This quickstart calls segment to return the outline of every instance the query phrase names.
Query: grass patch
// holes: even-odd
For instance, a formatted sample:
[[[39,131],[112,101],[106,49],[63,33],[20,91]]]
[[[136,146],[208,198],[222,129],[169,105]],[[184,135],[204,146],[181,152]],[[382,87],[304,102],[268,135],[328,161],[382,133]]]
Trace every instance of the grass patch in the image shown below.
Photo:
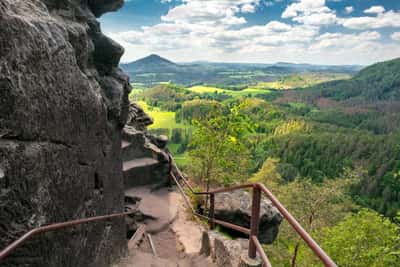
[[[203,86],[194,86],[186,89],[190,91],[201,94],[210,93],[220,93],[229,95],[234,97],[237,96],[253,95],[270,93],[270,91],[262,88],[247,88],[243,90],[231,90],[223,89],[215,87]]]
[[[219,88],[215,87],[203,86],[194,86],[189,88],[188,89],[188,90],[193,92],[201,94],[206,93],[215,93],[215,92],[219,93],[223,93],[227,91],[229,91]]]
[[[148,115],[153,119],[154,123],[147,128],[152,129],[156,129],[160,128],[169,129],[171,133],[171,131],[175,128],[179,128],[186,129],[190,127],[186,125],[181,123],[177,123],[175,119],[176,115],[176,113],[171,111],[163,111],[156,107],[152,107],[147,104],[146,102],[142,101],[138,101],[137,103],[141,106]]]

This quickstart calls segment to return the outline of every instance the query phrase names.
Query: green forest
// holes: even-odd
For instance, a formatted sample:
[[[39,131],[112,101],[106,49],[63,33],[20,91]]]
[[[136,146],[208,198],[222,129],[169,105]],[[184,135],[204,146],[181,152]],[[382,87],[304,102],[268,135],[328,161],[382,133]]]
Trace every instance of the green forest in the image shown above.
[[[170,139],[169,148],[180,166],[199,187],[206,188],[251,182],[264,182],[340,266],[400,266],[400,58],[366,67],[354,75],[336,75],[332,73],[285,73],[268,82],[255,82],[233,86],[220,84],[181,85],[165,81],[148,87],[134,84],[130,99],[139,103],[154,120],[154,124],[149,128],[151,133],[167,135]],[[320,266],[319,262],[290,229],[284,222],[276,244],[264,247],[275,266]]]

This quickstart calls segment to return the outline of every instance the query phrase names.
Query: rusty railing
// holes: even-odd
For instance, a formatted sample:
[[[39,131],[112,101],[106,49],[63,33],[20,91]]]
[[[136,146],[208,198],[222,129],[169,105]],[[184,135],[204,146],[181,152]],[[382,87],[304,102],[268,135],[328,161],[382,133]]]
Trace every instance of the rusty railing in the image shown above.
[[[176,184],[184,199],[189,208],[191,209],[193,214],[204,219],[208,220],[210,229],[214,229],[216,224],[241,232],[249,236],[249,245],[248,254],[249,258],[254,259],[258,253],[265,267],[270,267],[272,266],[262,247],[257,237],[259,228],[261,195],[263,193],[279,211],[292,227],[295,231],[305,242],[308,246],[326,267],[337,267],[337,265],[317,243],[305,230],[300,224],[287,210],[273,194],[268,190],[266,186],[260,183],[253,183],[212,190],[208,192],[196,192],[171,158],[172,160],[172,164],[178,175],[178,176],[194,195],[210,195],[209,199],[210,203],[209,207],[208,216],[201,215],[194,209],[183,188],[175,174],[171,170],[170,175]],[[215,203],[215,194],[234,191],[240,189],[246,189],[252,189],[252,207],[250,229],[246,228],[223,221],[215,219],[214,213]]]
[[[75,226],[87,223],[94,222],[103,221],[108,220],[114,218],[127,216],[135,213],[135,211],[112,214],[101,216],[86,218],[69,221],[52,224],[39,227],[33,229],[26,233],[18,239],[13,242],[0,252],[0,262],[4,260],[8,256],[16,249],[24,244],[28,240],[34,236],[43,233],[55,231]]]
[[[188,207],[191,209],[192,213],[198,217],[208,220],[210,228],[214,229],[216,224],[241,232],[249,236],[249,245],[248,256],[254,259],[258,253],[263,262],[264,266],[271,267],[271,264],[262,247],[257,237],[259,226],[260,213],[261,193],[264,193],[267,197],[298,234],[327,267],[338,267],[333,261],[322,249],[278,200],[263,184],[259,183],[246,184],[213,190],[206,192],[196,192],[176,165],[171,156],[170,160],[179,177],[194,195],[209,195],[210,206],[208,216],[198,213],[193,207],[182,186],[173,172],[173,170],[170,171],[170,175],[176,184],[184,199]],[[232,191],[247,188],[253,189],[252,208],[250,229],[216,219],[214,215],[215,201],[215,194]],[[0,252],[0,263],[16,249],[24,244],[28,240],[34,236],[43,233],[54,231],[92,222],[102,221],[114,218],[127,216],[136,212],[134,211],[106,215],[81,219],[42,226],[31,230],[9,245]]]

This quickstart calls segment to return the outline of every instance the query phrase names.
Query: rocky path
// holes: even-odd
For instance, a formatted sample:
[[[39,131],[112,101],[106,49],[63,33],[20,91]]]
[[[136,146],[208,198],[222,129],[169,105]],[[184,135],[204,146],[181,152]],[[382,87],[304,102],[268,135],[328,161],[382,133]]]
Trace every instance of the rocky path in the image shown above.
[[[138,205],[139,210],[149,218],[144,221],[146,228],[146,232],[137,246],[129,250],[127,257],[112,267],[128,267],[132,266],[155,267],[200,267],[215,266],[210,259],[200,254],[202,230],[201,226],[192,220],[184,205],[183,199],[179,193],[167,189],[163,189],[152,192],[149,187],[137,187],[125,191],[127,196],[142,198]],[[155,249],[155,255],[150,244],[148,236],[149,234]]]

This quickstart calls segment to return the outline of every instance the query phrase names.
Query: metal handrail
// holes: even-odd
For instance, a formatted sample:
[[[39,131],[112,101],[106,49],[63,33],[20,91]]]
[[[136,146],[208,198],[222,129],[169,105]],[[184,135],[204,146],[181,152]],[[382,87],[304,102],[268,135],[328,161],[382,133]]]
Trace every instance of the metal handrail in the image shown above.
[[[172,163],[180,177],[193,193],[199,195],[210,195],[210,211],[208,217],[197,213],[192,206],[174,173],[171,170],[170,174],[184,197],[186,203],[192,211],[194,215],[201,217],[208,220],[211,229],[214,229],[216,223],[217,224],[241,232],[249,236],[249,258],[255,258],[257,251],[260,256],[265,266],[270,267],[271,265],[257,237],[258,233],[260,205],[261,199],[261,192],[265,194],[266,196],[279,211],[282,215],[289,223],[298,235],[305,241],[308,246],[314,253],[323,262],[326,267],[337,267],[336,263],[328,255],[307,232],[300,224],[270,191],[261,183],[252,183],[217,189],[206,192],[195,192],[174,162],[174,160]],[[214,219],[214,208],[215,194],[225,192],[229,192],[245,188],[253,188],[252,212],[251,221],[251,229],[244,228],[230,223]]]
[[[35,228],[29,231],[9,245],[0,252],[0,262],[4,260],[8,256],[17,248],[24,244],[28,240],[37,234],[54,231],[74,226],[92,222],[102,221],[114,218],[121,217],[133,214],[137,211],[131,211],[127,212],[106,215],[86,218],[69,221],[51,224]]]
[[[318,244],[307,232],[300,224],[290,213],[279,201],[267,188],[266,186],[260,183],[254,185],[256,185],[268,198],[280,212],[283,216],[306,243],[313,252],[318,256],[325,266],[332,267],[336,267],[336,264]]]
[[[208,220],[211,229],[214,229],[216,224],[241,232],[249,236],[249,258],[255,258],[258,251],[263,262],[265,267],[271,267],[271,264],[262,247],[257,237],[258,233],[259,219],[261,196],[262,191],[267,197],[305,242],[327,267],[338,267],[335,263],[287,210],[272,193],[268,190],[266,186],[260,183],[254,183],[234,186],[226,188],[221,188],[205,192],[196,192],[190,185],[171,157],[171,163],[184,183],[185,183],[193,194],[200,195],[210,195],[210,205],[209,216],[205,216],[196,212],[185,193],[185,191],[171,169],[170,174],[184,198],[187,205],[192,211],[192,213],[198,217]],[[250,229],[245,228],[240,226],[223,221],[214,218],[215,194],[234,191],[245,188],[253,188],[252,212]],[[9,245],[0,252],[0,262],[10,255],[13,251],[35,235],[42,233],[54,231],[86,223],[106,220],[108,219],[130,215],[135,213],[136,211],[127,212],[87,218],[52,224],[35,228],[31,230]]]
[[[264,264],[264,267],[272,267],[272,265],[269,260],[264,251],[261,244],[256,236],[252,236],[251,239],[255,246],[258,253],[259,253],[262,260]]]

